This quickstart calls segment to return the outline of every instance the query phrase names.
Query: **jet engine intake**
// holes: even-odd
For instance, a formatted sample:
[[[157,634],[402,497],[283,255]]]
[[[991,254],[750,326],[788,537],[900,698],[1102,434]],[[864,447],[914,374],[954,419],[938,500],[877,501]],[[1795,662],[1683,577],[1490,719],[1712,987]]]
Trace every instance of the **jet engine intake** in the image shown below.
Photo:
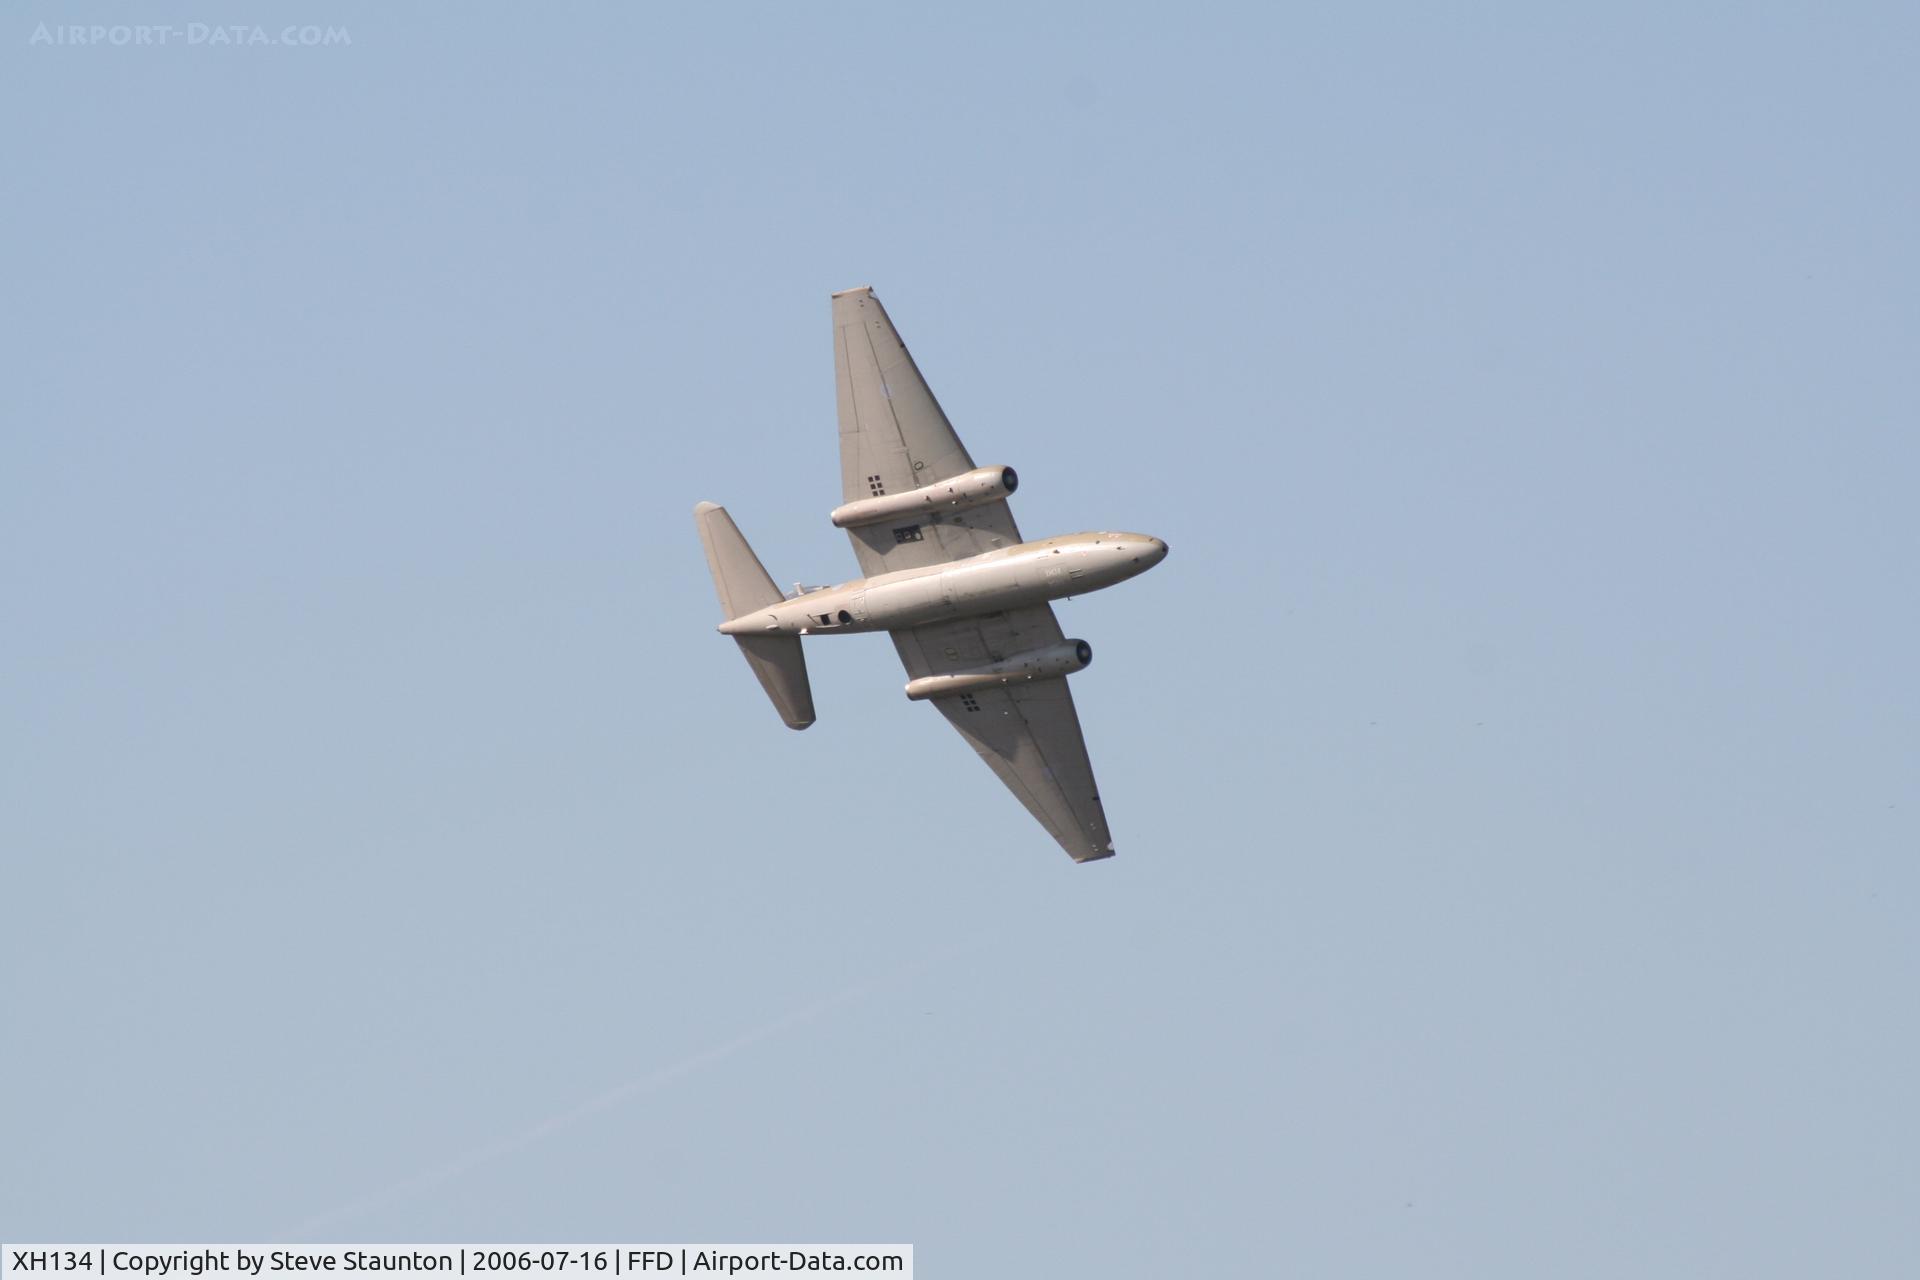
[[[1005,498],[1017,489],[1018,474],[1010,467],[981,467],[949,479],[904,492],[861,499],[835,508],[830,517],[835,527],[850,528],[939,511],[955,511],[988,504]]]
[[[1080,671],[1091,663],[1092,648],[1085,640],[1069,639],[1045,647],[1012,655],[997,662],[949,673],[918,678],[909,682],[905,688],[908,698],[915,701],[956,695],[976,689],[1002,686],[1042,679],[1059,678]]]

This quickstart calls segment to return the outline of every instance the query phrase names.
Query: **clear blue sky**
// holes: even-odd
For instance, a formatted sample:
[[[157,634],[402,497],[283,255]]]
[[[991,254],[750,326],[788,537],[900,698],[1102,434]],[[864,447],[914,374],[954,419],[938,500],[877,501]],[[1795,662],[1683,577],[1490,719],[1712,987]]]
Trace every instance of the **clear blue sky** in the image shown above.
[[[0,339],[0,1237],[145,1239],[912,1240],[926,1276],[1908,1277],[1920,1273],[1920,943],[1920,594],[1916,590],[1919,19],[1900,5],[1110,7],[391,6],[143,6],[144,22],[340,25],[352,44],[320,48],[34,46],[38,21],[130,21],[123,7],[10,6],[0,30]],[[827,293],[874,284],[978,460],[1018,466],[1028,535],[1123,527],[1169,540],[1165,566],[1059,612],[1099,655],[1075,687],[1120,857],[1073,866],[931,710],[910,704],[884,638],[813,642],[817,726],[783,730],[717,621],[689,509],[723,501],[782,582],[852,577],[839,496]]]

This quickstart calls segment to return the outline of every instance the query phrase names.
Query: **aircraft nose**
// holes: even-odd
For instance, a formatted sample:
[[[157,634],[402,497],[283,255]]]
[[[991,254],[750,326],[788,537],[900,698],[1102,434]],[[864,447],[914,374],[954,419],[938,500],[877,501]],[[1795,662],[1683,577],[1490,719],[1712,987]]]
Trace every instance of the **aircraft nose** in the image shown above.
[[[1158,538],[1149,538],[1150,550],[1154,563],[1164,560],[1169,552],[1169,548],[1166,542]]]

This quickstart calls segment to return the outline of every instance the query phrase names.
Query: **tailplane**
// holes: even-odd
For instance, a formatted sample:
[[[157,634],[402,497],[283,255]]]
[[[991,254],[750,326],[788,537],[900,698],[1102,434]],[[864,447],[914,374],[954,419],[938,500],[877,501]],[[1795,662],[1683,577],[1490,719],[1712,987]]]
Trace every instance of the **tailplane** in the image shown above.
[[[695,516],[725,621],[730,621],[781,602],[784,597],[724,508],[704,501],[695,507]],[[815,714],[801,640],[796,634],[736,634],[736,642],[785,723],[793,729],[804,729],[814,722]]]

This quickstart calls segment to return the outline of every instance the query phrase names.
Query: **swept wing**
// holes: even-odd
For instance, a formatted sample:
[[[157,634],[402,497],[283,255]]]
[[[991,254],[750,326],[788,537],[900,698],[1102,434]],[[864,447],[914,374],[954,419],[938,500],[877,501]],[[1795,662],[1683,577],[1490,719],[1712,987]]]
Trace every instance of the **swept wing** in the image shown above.
[[[833,313],[844,502],[903,492],[962,475],[975,466],[871,288],[834,294]],[[1064,677],[984,689],[932,701],[1018,799],[1077,862],[1112,856],[1112,844],[1073,701]],[[1007,502],[847,530],[865,576],[962,559],[1022,541]],[[1051,607],[1043,604],[893,631],[891,636],[910,677],[950,674],[1063,639]]]

